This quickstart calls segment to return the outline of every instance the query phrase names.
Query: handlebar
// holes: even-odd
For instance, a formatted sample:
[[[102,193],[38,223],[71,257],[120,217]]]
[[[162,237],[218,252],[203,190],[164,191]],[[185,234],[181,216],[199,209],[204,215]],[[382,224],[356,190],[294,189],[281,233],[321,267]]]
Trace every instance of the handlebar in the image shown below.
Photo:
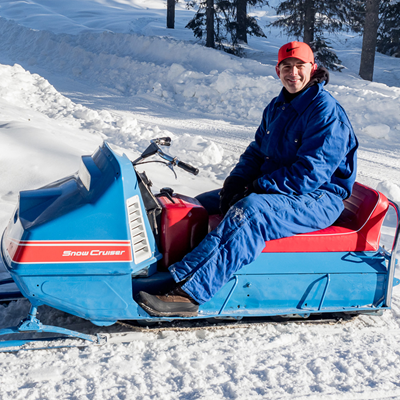
[[[162,151],[158,146],[170,146],[171,142],[171,138],[167,137],[157,138],[150,141],[151,143],[149,147],[142,153],[140,157],[132,162],[133,165],[137,165],[143,160],[153,155],[157,154],[166,161],[168,166],[172,169],[173,166],[177,166],[189,173],[196,175],[199,173],[199,170],[189,164],[179,160],[177,157],[170,156]]]
[[[170,165],[175,166],[175,165],[188,172],[192,174],[197,175],[199,171],[198,169],[192,166],[191,165],[179,160],[177,157],[173,157],[166,154],[160,149],[158,149],[157,154],[162,158],[167,161]]]
[[[190,173],[194,175],[197,175],[199,173],[199,169],[196,168],[188,164],[181,161],[177,161],[177,166]]]

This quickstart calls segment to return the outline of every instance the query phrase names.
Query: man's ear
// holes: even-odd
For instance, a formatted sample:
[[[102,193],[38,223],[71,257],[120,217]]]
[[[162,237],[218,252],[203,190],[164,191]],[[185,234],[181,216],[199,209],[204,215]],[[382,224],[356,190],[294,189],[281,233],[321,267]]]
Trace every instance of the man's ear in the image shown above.
[[[314,73],[318,68],[317,62],[316,64],[315,62],[312,66],[312,73]]]
[[[280,71],[278,66],[275,67],[277,75],[280,79]]]

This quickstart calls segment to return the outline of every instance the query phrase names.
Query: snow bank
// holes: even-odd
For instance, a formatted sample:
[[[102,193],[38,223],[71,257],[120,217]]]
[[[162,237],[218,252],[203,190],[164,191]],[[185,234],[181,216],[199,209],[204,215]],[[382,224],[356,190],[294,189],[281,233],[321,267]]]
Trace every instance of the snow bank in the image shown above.
[[[135,151],[142,151],[148,146],[150,139],[162,136],[171,136],[174,140],[172,150],[183,157],[188,156],[195,164],[205,168],[211,166],[219,165],[223,159],[224,151],[221,146],[199,136],[192,136],[186,135],[179,137],[169,132],[160,130],[156,127],[152,128],[138,124],[137,120],[125,115],[121,115],[104,110],[96,111],[75,103],[59,93],[48,81],[36,74],[32,74],[25,70],[20,65],[8,66],[0,65],[0,97],[11,106],[16,106],[36,111],[50,118],[61,122],[66,125],[79,129],[86,130],[93,134],[97,134],[111,143]]]
[[[101,33],[105,31],[122,32],[136,31],[142,33],[157,35],[162,28],[166,31],[165,22],[166,2],[155,0],[71,0],[67,1],[31,0],[27,1],[19,0],[15,1],[1,1],[1,16],[14,20],[24,26],[39,30],[49,30],[56,33],[71,33],[76,34],[86,31]],[[194,10],[187,10],[184,2],[177,2],[175,8],[176,20],[175,31],[182,30],[192,39],[192,33],[184,27],[193,14]]]
[[[259,118],[266,100],[260,101],[271,88],[275,87],[274,93],[278,93],[280,85],[276,79],[269,75],[272,68],[250,60],[243,60],[200,46],[165,38],[139,36],[134,34],[97,33],[85,33],[77,35],[60,34],[56,35],[48,31],[35,31],[0,18],[0,33],[4,39],[0,44],[0,51],[7,54],[18,63],[23,63],[31,68],[38,65],[66,75],[110,89],[114,92],[129,96],[140,95],[148,95],[160,98],[168,104],[175,104],[187,111],[202,112],[239,118],[253,119],[255,115]]]
[[[0,197],[4,204],[0,211],[0,229],[5,226],[17,201],[17,195],[20,190],[33,189],[73,173],[78,169],[80,155],[91,154],[102,141],[106,140],[133,159],[150,144],[150,140],[157,137],[170,136],[173,140],[172,148],[165,148],[166,152],[201,169],[201,176],[206,176],[212,182],[217,174],[225,176],[229,172],[236,160],[236,156],[229,154],[219,145],[198,135],[188,135],[178,136],[168,131],[142,124],[127,114],[121,114],[105,110],[97,111],[75,103],[58,92],[47,80],[36,74],[32,74],[18,65],[10,66],[0,65],[0,105],[2,113],[0,124],[0,172],[2,176],[2,185],[0,189]],[[174,183],[173,174],[165,176],[165,171],[158,165],[145,168],[150,172],[156,191],[170,182]],[[179,171],[180,180],[177,186],[181,192],[192,195],[208,189],[210,183],[204,182],[197,185],[197,191],[186,189],[193,178],[185,172]]]
[[[234,57],[205,47],[167,38],[108,32],[97,33],[87,32],[76,35],[64,34],[55,34],[49,31],[35,31],[0,17],[0,33],[3,39],[0,44],[0,52],[28,68],[45,68],[54,72],[127,97],[138,96],[159,101],[178,109],[182,112],[213,115],[247,122],[254,126],[260,121],[263,108],[281,90],[281,82],[275,77],[274,65]],[[331,73],[331,83],[326,87],[340,102],[348,114],[357,134],[366,137],[365,144],[372,143],[368,138],[400,143],[400,137],[397,128],[400,124],[400,89],[372,82],[367,82],[337,73]],[[382,118],[386,121],[383,127]]]
[[[148,95],[160,98],[168,104],[175,104],[188,111],[195,112],[199,111],[236,118],[259,119],[270,91],[276,94],[280,89],[280,82],[271,76],[272,68],[250,60],[242,60],[201,46],[188,44],[171,39],[105,32],[100,34],[86,33],[78,35],[54,34],[47,31],[34,31],[0,18],[0,32],[5,39],[0,45],[1,50],[17,61],[33,67],[39,65],[70,76],[97,84],[119,93],[130,96],[139,95]]]

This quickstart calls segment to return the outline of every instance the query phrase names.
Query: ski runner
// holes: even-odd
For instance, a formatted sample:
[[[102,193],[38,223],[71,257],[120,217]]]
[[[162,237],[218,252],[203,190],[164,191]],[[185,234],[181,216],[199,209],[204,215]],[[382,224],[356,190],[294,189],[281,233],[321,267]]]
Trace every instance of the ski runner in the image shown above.
[[[254,141],[249,145],[224,183],[223,188],[199,195],[198,199],[211,215],[222,212],[225,216],[217,228],[208,234],[200,244],[180,261],[168,268],[176,283],[173,289],[162,295],[154,295],[144,292],[139,293],[136,300],[143,309],[152,316],[197,316],[199,306],[212,298],[222,286],[226,284],[237,270],[255,260],[261,253],[267,241],[323,229],[333,224],[344,209],[343,200],[350,196],[356,175],[356,152],[358,143],[347,115],[341,106],[323,87],[329,81],[329,72],[324,68],[317,68],[312,50],[306,43],[293,41],[282,46],[279,51],[276,72],[283,85],[282,91],[264,110],[261,124],[256,132]]]

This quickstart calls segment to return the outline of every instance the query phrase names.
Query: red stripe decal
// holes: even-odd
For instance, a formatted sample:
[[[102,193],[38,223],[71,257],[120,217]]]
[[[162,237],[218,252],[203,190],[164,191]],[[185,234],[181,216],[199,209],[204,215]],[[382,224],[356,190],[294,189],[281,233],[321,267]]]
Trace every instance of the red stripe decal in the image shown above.
[[[8,242],[8,250],[13,262],[20,263],[76,263],[99,262],[128,262],[132,261],[131,245],[130,241],[61,241],[23,241],[19,242],[13,241]]]

